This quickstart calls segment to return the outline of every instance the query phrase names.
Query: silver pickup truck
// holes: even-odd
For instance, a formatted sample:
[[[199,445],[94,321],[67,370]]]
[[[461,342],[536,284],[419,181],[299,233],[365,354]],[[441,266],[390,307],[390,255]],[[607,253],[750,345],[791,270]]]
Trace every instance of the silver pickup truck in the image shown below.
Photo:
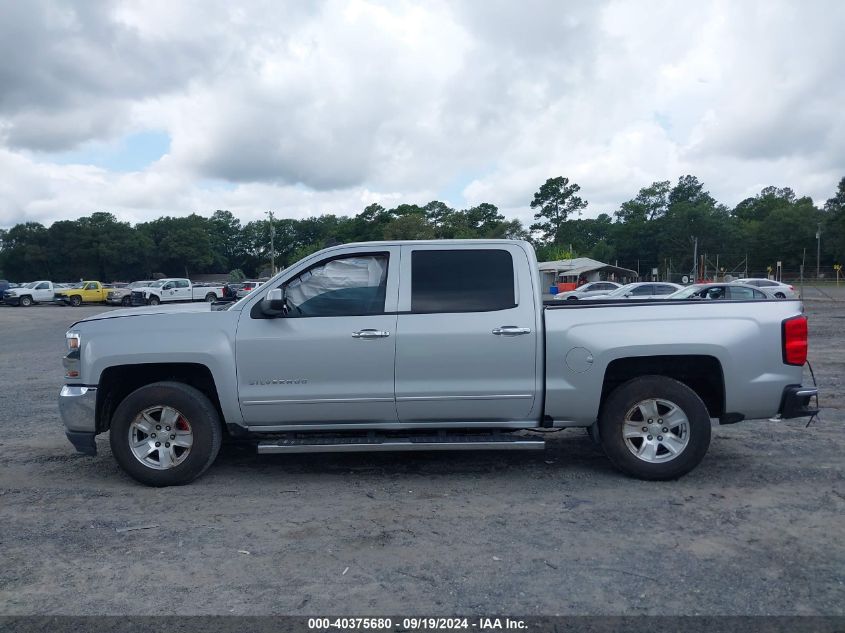
[[[755,418],[810,416],[816,388],[801,386],[807,351],[807,321],[799,301],[688,301],[560,302],[544,308],[535,253],[526,241],[460,240],[362,243],[332,247],[305,258],[234,304],[159,306],[108,312],[75,323],[67,333],[66,375],[59,402],[69,441],[82,453],[96,454],[95,435],[109,431],[112,453],[125,472],[142,483],[157,486],[184,484],[201,475],[213,462],[225,435],[255,443],[258,453],[437,450],[543,449],[543,437],[518,430],[585,427],[619,470],[643,479],[664,480],[683,476],[702,460],[710,441],[712,418],[724,424]]]

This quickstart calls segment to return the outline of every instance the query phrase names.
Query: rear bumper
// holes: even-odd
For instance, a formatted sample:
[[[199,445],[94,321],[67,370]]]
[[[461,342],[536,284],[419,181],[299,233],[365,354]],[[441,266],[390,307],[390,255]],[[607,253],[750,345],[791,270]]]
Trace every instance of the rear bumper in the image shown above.
[[[784,419],[813,416],[818,413],[819,409],[811,401],[815,400],[817,404],[817,389],[814,387],[804,387],[800,385],[789,385],[784,390],[779,411],[780,416]]]

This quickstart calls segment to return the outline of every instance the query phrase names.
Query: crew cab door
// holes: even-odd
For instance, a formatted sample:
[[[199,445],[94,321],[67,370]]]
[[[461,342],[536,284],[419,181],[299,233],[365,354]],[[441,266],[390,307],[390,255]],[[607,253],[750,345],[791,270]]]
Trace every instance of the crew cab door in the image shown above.
[[[181,279],[175,281],[174,296],[175,300],[182,301],[191,301],[193,298],[193,290],[191,282],[186,279]]]
[[[510,244],[484,244],[465,246],[421,244],[402,246],[402,271],[397,329],[396,396],[400,422],[492,422],[523,421],[532,416],[538,387],[538,324],[532,274],[526,254],[519,246]]]
[[[243,312],[238,326],[236,356],[240,405],[245,422],[252,426],[274,426],[352,423],[397,423],[394,389],[394,375],[399,263],[400,247],[382,247],[375,250],[340,249],[295,272],[281,283],[267,284],[267,288],[284,287],[288,306],[287,316],[264,318],[254,303]]]

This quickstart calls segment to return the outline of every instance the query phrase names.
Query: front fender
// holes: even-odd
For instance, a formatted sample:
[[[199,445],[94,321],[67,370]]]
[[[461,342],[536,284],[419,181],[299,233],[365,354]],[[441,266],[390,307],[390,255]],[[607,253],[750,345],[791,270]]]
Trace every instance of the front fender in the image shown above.
[[[95,386],[99,384],[102,373],[109,367],[158,363],[194,363],[207,367],[213,376],[224,417],[228,423],[242,424],[242,417],[238,403],[235,358],[235,333],[238,314],[224,311],[202,313],[142,314],[80,322],[75,328],[81,334],[81,381],[84,385]]]

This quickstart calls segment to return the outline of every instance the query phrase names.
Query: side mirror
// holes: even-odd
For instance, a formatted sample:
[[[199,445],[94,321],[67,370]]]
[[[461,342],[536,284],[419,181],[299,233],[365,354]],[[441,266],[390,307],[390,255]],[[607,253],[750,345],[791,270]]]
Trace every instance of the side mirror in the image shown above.
[[[287,310],[285,292],[283,288],[274,288],[268,292],[266,296],[261,302],[261,311],[265,316],[276,317],[286,314]]]

